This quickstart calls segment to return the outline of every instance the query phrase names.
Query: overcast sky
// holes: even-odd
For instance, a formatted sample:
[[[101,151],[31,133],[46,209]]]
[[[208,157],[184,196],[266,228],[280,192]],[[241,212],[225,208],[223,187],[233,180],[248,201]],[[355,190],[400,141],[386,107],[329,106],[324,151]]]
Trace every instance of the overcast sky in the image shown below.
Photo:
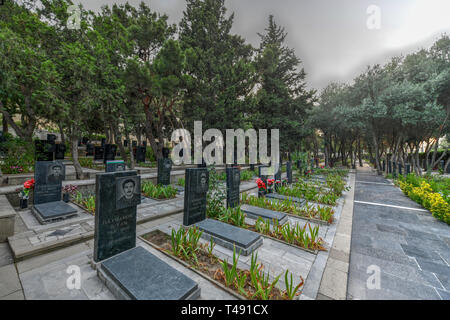
[[[450,33],[450,0],[225,0],[228,13],[236,13],[232,32],[239,34],[255,47],[259,45],[258,32],[262,32],[267,25],[269,14],[273,14],[277,23],[285,28],[288,33],[287,45],[295,49],[297,55],[302,61],[307,75],[307,81],[310,88],[321,89],[332,81],[349,82],[365,69],[368,64],[385,63],[392,56],[411,52],[422,47],[428,47],[444,32]],[[145,0],[153,10],[169,15],[169,22],[178,24],[186,5],[185,0]],[[89,0],[78,0],[88,9],[97,10],[103,5],[115,3],[123,3],[127,1]],[[369,8],[374,5],[380,9],[380,29],[369,29],[367,25],[376,26],[376,13]],[[128,0],[131,4],[138,5],[142,0]]]

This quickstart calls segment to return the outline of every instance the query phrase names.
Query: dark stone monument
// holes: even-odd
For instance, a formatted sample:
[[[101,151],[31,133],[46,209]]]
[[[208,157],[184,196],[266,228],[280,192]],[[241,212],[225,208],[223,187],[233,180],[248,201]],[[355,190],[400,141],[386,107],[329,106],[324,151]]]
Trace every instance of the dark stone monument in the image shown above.
[[[282,172],[282,165],[281,161],[278,165],[278,168],[274,175],[275,182],[274,187],[275,185],[275,190],[277,193],[279,185],[281,184],[276,182],[279,181],[281,182]]]
[[[183,225],[187,226],[194,225],[203,231],[202,237],[207,240],[212,237],[216,243],[232,250],[235,245],[237,251],[244,255],[248,255],[256,248],[262,245],[263,240],[260,234],[224,223],[213,219],[206,219],[206,199],[209,181],[209,176],[207,168],[187,168],[185,176],[185,189]]]
[[[141,202],[140,185],[140,176],[138,176],[136,171],[121,171],[123,172],[106,173],[96,174],[96,201],[95,224],[94,259],[97,262],[109,258],[116,254],[135,247],[136,243],[136,206]]]
[[[292,163],[289,161],[286,162],[286,167],[287,181],[290,185],[291,184],[293,183],[292,170]]]
[[[145,163],[146,147],[145,147],[140,146],[136,147],[136,161],[137,163],[141,163],[141,162]]]
[[[65,177],[65,165],[60,161],[37,161],[35,167],[35,184],[33,196],[34,204],[32,211],[40,223],[44,224],[56,220],[63,219],[76,214],[76,210],[66,203],[61,201],[62,183]]]
[[[132,147],[137,147],[137,141],[132,141]]]
[[[104,147],[99,146],[95,146],[94,149],[94,160],[104,160]]]
[[[403,173],[403,165],[400,163],[398,163],[398,174],[402,175]]]
[[[64,160],[65,156],[66,146],[63,144],[56,144],[55,153],[55,160]]]
[[[101,141],[101,147],[105,147],[106,142],[106,138],[102,138]]]
[[[123,142],[123,146],[126,147],[128,147],[128,140],[124,140]]]
[[[408,163],[405,164],[406,169],[406,173],[407,175],[411,173],[411,165]]]
[[[120,172],[97,174],[96,179],[96,204],[94,250],[93,260],[99,263],[97,267],[98,276],[117,298],[128,300],[154,300],[195,299],[200,296],[200,290],[197,283],[192,280],[140,246],[136,248],[136,222],[137,206],[140,202],[140,178],[135,171],[124,171]]]
[[[57,136],[53,134],[47,134],[47,139],[48,143],[53,144],[55,144],[57,139]]]
[[[48,140],[35,140],[35,156],[36,161],[53,161],[54,159],[55,148],[55,144],[50,143]]]
[[[161,158],[163,159],[158,159],[158,165],[157,180],[157,184],[164,185],[170,185],[171,175],[172,163],[171,159],[167,158]]]
[[[126,171],[126,166],[123,160],[112,160],[114,161],[107,160],[105,168],[106,172],[113,172]]]
[[[392,172],[392,161],[388,161],[388,174],[391,174]]]
[[[233,208],[237,206],[239,206],[240,200],[240,170],[241,169],[233,167],[235,168],[226,168],[226,176],[227,198],[227,207],[229,208]]]
[[[86,146],[86,156],[94,156],[94,146],[93,144],[87,143]]]
[[[305,203],[305,199],[303,199],[295,197],[288,196],[282,195],[275,193],[269,193],[271,194],[267,194],[266,197],[269,198],[280,200],[289,200],[300,203],[301,204]]]
[[[89,138],[87,137],[83,137],[82,139],[82,143],[83,145],[87,145],[89,141]]]
[[[383,173],[386,169],[386,162],[384,159],[382,163],[382,167]]]
[[[256,220],[257,219],[261,217],[265,220],[269,219],[271,224],[273,224],[274,219],[275,220],[281,225],[287,222],[288,220],[287,214],[282,212],[275,211],[267,209],[254,206],[246,205],[242,205],[241,210],[246,213],[248,217]]]
[[[184,207],[183,225],[188,226],[205,219],[206,219],[206,197],[209,185],[209,173],[207,168],[187,168],[185,171],[185,184]]]
[[[197,299],[200,295],[200,289],[197,283],[179,271],[169,265],[142,247],[139,246],[116,255],[102,262],[98,271],[99,277],[105,281],[106,285],[118,299],[125,300],[192,300]]]
[[[105,165],[107,161],[111,161],[115,160],[116,153],[117,149],[117,146],[112,144],[106,144],[104,148],[104,158],[103,158]]]
[[[255,169],[255,165],[254,164],[250,164],[250,171],[254,171]]]

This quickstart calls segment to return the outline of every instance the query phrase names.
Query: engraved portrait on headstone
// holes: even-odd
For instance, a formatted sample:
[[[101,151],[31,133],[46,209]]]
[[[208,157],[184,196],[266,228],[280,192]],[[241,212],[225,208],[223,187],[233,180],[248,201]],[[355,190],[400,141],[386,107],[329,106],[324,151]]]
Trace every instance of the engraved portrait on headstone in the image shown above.
[[[117,210],[129,207],[135,206],[141,203],[141,196],[140,192],[141,188],[140,184],[140,180],[138,176],[134,176],[130,177],[122,177],[116,179],[116,208]]]
[[[199,193],[203,193],[208,191],[208,173],[206,172],[202,172],[197,176],[198,182],[197,180],[197,185],[196,192]]]
[[[62,180],[64,180],[65,171],[63,165],[62,165],[58,163],[55,164],[51,163],[48,168],[47,171],[47,184],[57,184],[61,183]]]

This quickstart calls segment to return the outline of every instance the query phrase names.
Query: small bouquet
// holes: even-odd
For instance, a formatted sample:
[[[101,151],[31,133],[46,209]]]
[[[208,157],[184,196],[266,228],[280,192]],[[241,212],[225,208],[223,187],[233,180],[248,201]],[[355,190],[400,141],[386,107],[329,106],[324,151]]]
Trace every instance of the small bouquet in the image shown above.
[[[265,189],[265,190],[267,189],[265,184],[261,178],[258,178],[256,181],[258,188],[259,189]]]
[[[77,191],[77,186],[71,185],[70,184],[65,186],[64,185],[63,191],[64,193],[68,193],[73,194]]]
[[[19,197],[22,199],[29,199],[29,194],[32,188],[33,189],[34,189],[35,181],[34,179],[30,179],[30,180],[25,181],[23,185],[23,189],[21,190],[20,191]]]

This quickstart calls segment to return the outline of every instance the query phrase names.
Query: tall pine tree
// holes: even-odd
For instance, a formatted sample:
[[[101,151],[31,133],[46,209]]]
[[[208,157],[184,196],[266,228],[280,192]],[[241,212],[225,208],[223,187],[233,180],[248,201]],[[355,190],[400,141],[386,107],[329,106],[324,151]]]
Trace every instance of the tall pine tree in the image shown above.
[[[224,5],[224,0],[187,0],[187,6],[180,24],[180,41],[183,49],[188,50],[187,61],[187,72],[191,77],[184,100],[183,111],[183,117],[186,127],[192,129],[194,120],[202,120],[204,129],[211,128],[224,129],[245,127],[245,118],[243,114],[250,103],[252,90],[254,86],[255,75],[252,61],[253,49],[241,36],[229,34],[233,23],[234,13],[226,17],[226,9]]]
[[[262,38],[256,62],[259,83],[260,87],[257,93],[257,101],[252,119],[254,128],[280,129],[280,147],[282,152],[292,151],[298,149],[303,138],[311,133],[305,122],[307,110],[311,108],[314,101],[315,90],[307,90],[305,81],[306,75],[304,69],[300,68],[301,62],[296,56],[293,49],[289,48],[284,44],[287,34],[284,29],[276,24],[272,15],[269,15],[269,26],[265,30],[265,34],[257,34]]]

